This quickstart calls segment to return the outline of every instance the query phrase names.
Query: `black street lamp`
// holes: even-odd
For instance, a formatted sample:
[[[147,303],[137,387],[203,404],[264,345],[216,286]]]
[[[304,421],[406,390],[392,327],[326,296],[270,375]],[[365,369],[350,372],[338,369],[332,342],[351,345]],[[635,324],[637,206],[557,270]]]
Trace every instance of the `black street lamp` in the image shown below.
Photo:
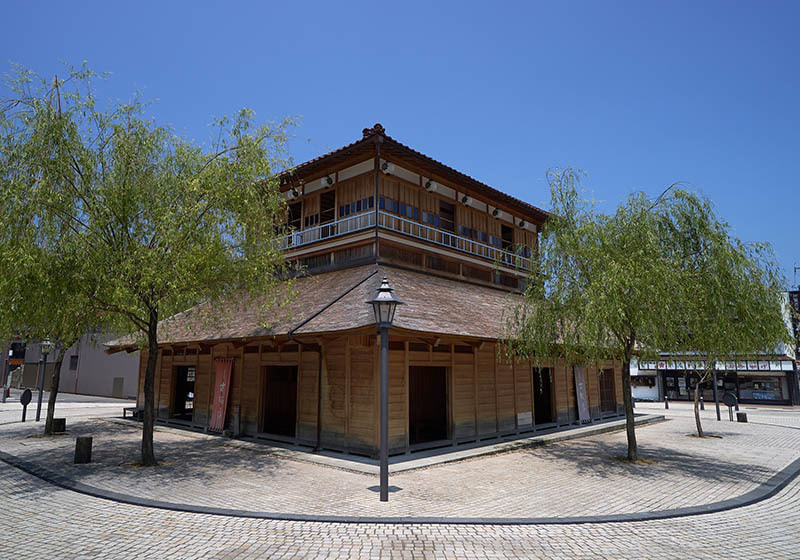
[[[393,293],[393,289],[389,284],[385,275],[383,280],[374,297],[366,303],[372,304],[375,317],[376,325],[380,330],[380,339],[381,343],[380,352],[380,501],[384,502],[388,501],[388,336],[389,329],[392,325],[397,305],[404,304]]]
[[[44,380],[46,369],[46,362],[47,356],[53,347],[54,345],[48,339],[44,339],[40,344],[40,348],[39,379],[39,389],[37,405],[36,422],[40,421],[43,391]]]

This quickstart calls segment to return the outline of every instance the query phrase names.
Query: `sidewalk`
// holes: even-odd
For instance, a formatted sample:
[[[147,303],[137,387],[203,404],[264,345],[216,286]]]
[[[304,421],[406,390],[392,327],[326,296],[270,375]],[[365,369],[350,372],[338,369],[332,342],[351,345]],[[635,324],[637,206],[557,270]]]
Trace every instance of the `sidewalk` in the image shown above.
[[[387,504],[378,502],[376,476],[308,462],[301,456],[286,456],[285,451],[258,444],[241,445],[231,440],[167,428],[157,430],[155,438],[160,467],[138,468],[140,427],[103,419],[68,419],[68,435],[49,438],[33,437],[41,428],[11,424],[0,426],[0,447],[6,454],[98,491],[165,503],[282,515],[378,518],[423,518],[568,519],[577,517],[627,515],[696,507],[747,495],[790,466],[800,457],[800,412],[749,411],[751,423],[742,424],[705,419],[705,429],[716,437],[701,440],[692,436],[695,421],[684,410],[669,410],[668,421],[637,428],[640,452],[646,462],[632,465],[617,458],[625,454],[625,432],[608,433],[396,473],[389,480],[394,489]],[[73,465],[74,436],[90,435],[95,438],[92,464]]]

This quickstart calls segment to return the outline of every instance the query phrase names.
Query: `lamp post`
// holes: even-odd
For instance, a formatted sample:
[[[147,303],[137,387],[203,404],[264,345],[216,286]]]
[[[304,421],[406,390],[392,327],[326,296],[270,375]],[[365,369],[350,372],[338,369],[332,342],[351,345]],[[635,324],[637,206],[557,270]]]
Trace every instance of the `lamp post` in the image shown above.
[[[50,342],[49,339],[44,339],[40,344],[40,348],[39,379],[39,389],[37,405],[36,422],[40,421],[43,390],[44,380],[46,369],[46,362],[47,356],[53,347],[53,343]]]
[[[376,325],[380,330],[380,339],[381,343],[380,350],[380,501],[384,502],[388,501],[388,332],[393,322],[396,306],[403,303],[395,296],[386,276],[384,278],[374,297],[366,303],[372,304],[375,317]]]

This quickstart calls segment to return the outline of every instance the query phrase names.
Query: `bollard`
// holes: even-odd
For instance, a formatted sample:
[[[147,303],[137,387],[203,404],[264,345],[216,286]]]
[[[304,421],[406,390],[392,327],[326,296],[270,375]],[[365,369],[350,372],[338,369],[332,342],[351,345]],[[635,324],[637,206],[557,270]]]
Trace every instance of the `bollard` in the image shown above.
[[[76,443],[74,461],[75,464],[83,464],[91,462],[92,442],[92,437],[88,436],[80,436],[76,438]]]
[[[747,413],[745,412],[736,412],[737,422],[743,423],[747,423],[748,422],[747,417]]]
[[[704,400],[702,396],[700,398],[700,410],[705,410],[704,404]]]
[[[665,409],[669,409],[669,401],[668,397],[665,396],[664,401],[665,405]]]
[[[53,433],[64,433],[66,429],[66,418],[53,418],[52,425],[52,429]]]

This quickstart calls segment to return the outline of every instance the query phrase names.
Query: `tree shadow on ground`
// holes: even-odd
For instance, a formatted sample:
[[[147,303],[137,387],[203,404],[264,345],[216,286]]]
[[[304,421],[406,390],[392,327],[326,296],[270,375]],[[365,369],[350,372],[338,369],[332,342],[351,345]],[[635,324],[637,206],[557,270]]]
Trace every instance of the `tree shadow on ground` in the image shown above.
[[[759,483],[776,473],[775,469],[761,465],[723,458],[716,454],[701,455],[652,444],[639,444],[638,449],[638,456],[645,461],[633,463],[626,460],[627,442],[585,441],[574,440],[566,444],[549,445],[525,450],[524,453],[546,460],[564,464],[565,468],[574,468],[577,474],[603,478],[626,476],[656,480],[669,476],[677,475],[721,483],[737,483],[744,482]]]
[[[276,456],[266,446],[261,450],[233,446],[229,439],[200,437],[188,431],[185,435],[158,431],[154,432],[154,448],[159,465],[155,467],[143,467],[139,465],[141,454],[141,427],[121,425],[102,420],[72,422],[67,434],[48,438],[30,437],[40,432],[26,429],[10,435],[18,444],[11,453],[22,460],[78,482],[85,482],[90,485],[118,477],[129,482],[132,489],[138,485],[179,484],[184,481],[213,481],[222,479],[226,472],[243,472],[257,474],[259,479],[266,482],[281,470],[292,469],[294,461]],[[79,436],[91,436],[93,440],[91,464],[73,465],[75,440]]]

